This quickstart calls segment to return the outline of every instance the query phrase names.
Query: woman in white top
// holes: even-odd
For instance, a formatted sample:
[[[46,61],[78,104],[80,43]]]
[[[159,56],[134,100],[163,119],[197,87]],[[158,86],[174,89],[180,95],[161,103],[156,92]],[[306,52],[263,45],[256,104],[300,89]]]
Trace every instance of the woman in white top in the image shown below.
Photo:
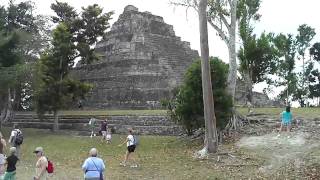
[[[121,146],[126,143],[127,145],[127,151],[124,158],[124,161],[120,163],[120,165],[125,166],[126,166],[127,161],[131,160],[130,159],[135,163],[130,167],[137,167],[137,165],[134,158],[133,157],[133,152],[134,152],[136,147],[132,129],[128,129],[128,133],[129,133],[125,141],[121,144],[118,146]]]

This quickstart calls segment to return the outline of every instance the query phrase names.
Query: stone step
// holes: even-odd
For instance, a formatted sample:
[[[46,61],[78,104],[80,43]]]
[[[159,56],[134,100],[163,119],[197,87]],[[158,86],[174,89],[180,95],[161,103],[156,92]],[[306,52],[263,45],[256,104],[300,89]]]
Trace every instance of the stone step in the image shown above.
[[[134,127],[134,129],[135,133],[143,135],[178,135],[182,133],[182,127],[177,125],[171,126],[139,126],[125,125],[109,124],[110,127],[113,128],[114,133],[119,134],[126,134],[128,129]],[[77,124],[63,123],[59,123],[59,128],[62,130],[90,131],[90,127],[88,125],[79,123]],[[20,128],[28,128],[47,129],[52,129],[53,127],[53,123],[47,123],[41,122],[43,123],[33,122],[25,122],[21,123],[15,123],[18,124]],[[12,127],[12,123],[6,123],[3,125]],[[95,132],[99,132],[99,128],[96,128]]]

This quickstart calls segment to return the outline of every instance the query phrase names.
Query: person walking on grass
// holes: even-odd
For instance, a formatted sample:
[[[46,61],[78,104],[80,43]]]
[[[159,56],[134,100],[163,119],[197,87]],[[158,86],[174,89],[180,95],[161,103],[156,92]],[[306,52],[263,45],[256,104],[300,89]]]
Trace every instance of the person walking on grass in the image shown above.
[[[37,160],[35,167],[35,173],[34,180],[46,180],[48,175],[47,173],[48,161],[46,157],[44,156],[44,152],[42,147],[37,147],[34,152],[36,154]]]
[[[2,135],[1,131],[0,133],[0,179],[2,178],[5,172],[5,158],[4,151],[6,147],[6,142]]]
[[[93,118],[90,118],[89,123],[88,123],[90,128],[91,134],[90,133],[90,138],[93,138],[91,137],[96,136],[95,131],[96,118],[95,117],[91,117]]]
[[[84,171],[84,179],[87,180],[103,180],[104,178],[103,174],[105,170],[105,165],[102,159],[97,157],[98,156],[98,152],[96,148],[92,148],[89,152],[89,156],[84,162],[82,166],[82,170]]]
[[[23,141],[23,136],[22,131],[18,128],[17,124],[14,124],[13,131],[12,129],[10,137],[8,141],[11,145],[11,147],[16,147],[16,156],[19,157],[20,155],[20,146],[22,145]]]
[[[107,127],[107,131],[106,134],[107,132],[106,137],[107,143],[110,144],[111,143],[112,135],[112,129],[109,127]]]
[[[281,114],[281,122],[280,129],[279,133],[280,132],[282,131],[285,126],[288,133],[289,131],[290,133],[292,121],[292,113],[290,112],[290,108],[291,107],[287,106],[285,112],[284,110]]]
[[[135,139],[133,135],[133,131],[132,129],[128,129],[128,135],[126,139],[123,143],[118,145],[119,147],[126,143],[127,145],[127,151],[124,157],[124,161],[119,164],[122,166],[126,166],[127,162],[131,160],[130,159],[132,160],[134,164],[131,165],[131,167],[137,167],[137,165],[133,156],[134,150],[135,152],[136,144]]]
[[[17,156],[15,155],[16,153],[16,149],[15,147],[11,147],[10,150],[10,155],[6,160],[7,169],[4,176],[4,180],[16,180],[16,165],[19,160]]]
[[[105,119],[105,120],[101,122],[100,129],[102,136],[101,141],[104,142],[102,141],[107,140],[107,136],[106,138],[107,134],[107,119]]]

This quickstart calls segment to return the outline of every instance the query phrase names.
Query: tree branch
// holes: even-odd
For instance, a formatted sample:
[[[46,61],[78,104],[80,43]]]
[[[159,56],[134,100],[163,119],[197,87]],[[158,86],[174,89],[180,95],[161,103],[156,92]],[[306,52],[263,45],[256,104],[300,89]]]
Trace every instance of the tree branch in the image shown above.
[[[219,11],[219,16],[220,18],[227,28],[228,32],[230,32],[230,27],[231,29],[229,22],[228,24],[227,20],[224,15],[220,12]]]
[[[225,41],[225,42],[229,48],[229,40],[225,33],[223,32],[221,28],[220,28],[216,25],[213,23],[211,19],[208,19],[209,24],[216,30],[223,41]]]

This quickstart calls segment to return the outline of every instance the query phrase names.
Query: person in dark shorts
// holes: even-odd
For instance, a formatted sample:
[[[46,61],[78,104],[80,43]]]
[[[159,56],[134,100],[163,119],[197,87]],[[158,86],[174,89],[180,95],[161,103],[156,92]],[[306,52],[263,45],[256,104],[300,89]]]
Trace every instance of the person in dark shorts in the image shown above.
[[[108,139],[106,138],[107,134],[107,119],[105,119],[105,120],[101,122],[100,130],[102,135],[101,141],[103,142],[103,141]]]
[[[7,167],[7,171],[6,171],[4,176],[4,180],[15,180],[16,178],[16,164],[18,161],[19,160],[15,154],[16,154],[16,147],[11,147],[10,150],[10,155],[11,156],[7,157],[6,161]]]
[[[125,141],[121,144],[118,145],[121,146],[126,143],[127,145],[127,151],[124,158],[124,161],[119,164],[126,167],[126,163],[131,159],[132,160],[134,164],[131,165],[131,167],[137,167],[137,165],[133,156],[133,154],[135,150],[136,146],[135,142],[135,138],[134,138],[132,129],[129,129],[128,131],[128,135]]]

